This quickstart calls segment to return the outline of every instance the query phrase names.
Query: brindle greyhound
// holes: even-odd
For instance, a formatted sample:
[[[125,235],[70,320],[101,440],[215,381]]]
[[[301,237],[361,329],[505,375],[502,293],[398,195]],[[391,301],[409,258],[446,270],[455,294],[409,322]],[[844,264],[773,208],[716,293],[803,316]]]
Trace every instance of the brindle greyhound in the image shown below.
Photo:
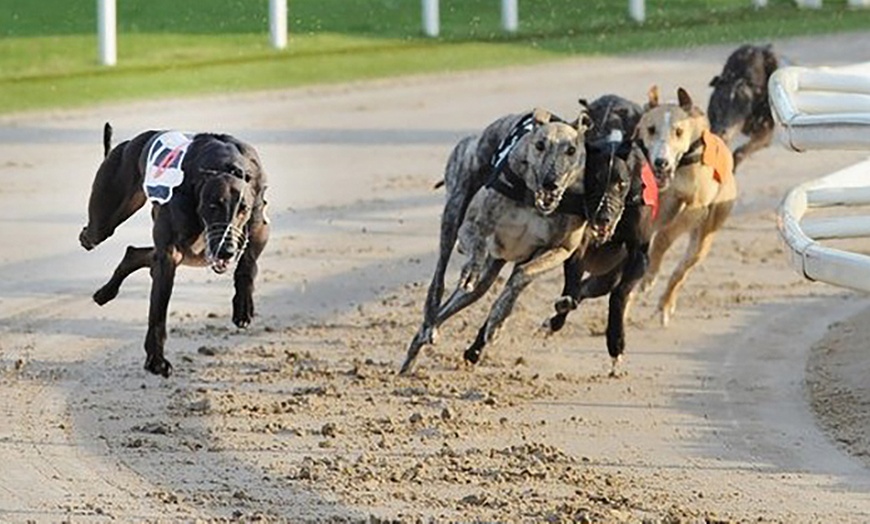
[[[472,345],[464,353],[465,361],[477,363],[486,344],[493,340],[521,292],[538,275],[561,264],[581,243],[585,227],[582,199],[585,156],[584,137],[589,121],[585,112],[572,124],[562,123],[543,110],[518,118],[493,157],[492,171],[486,186],[476,192],[467,206],[459,233],[459,251],[468,256],[459,284],[447,302],[439,307],[431,322],[429,312],[410,345],[401,373],[409,372],[422,346],[434,342],[436,329],[445,321],[480,298],[491,286],[506,262],[515,262],[511,276]],[[451,177],[449,164],[445,183],[474,183],[466,171]],[[450,161],[469,150],[474,139],[464,139],[455,149]],[[445,246],[445,227],[442,220],[442,254],[446,246],[452,252],[452,242]],[[433,282],[434,287],[445,264],[440,261]],[[574,207],[576,214],[566,211]]]
[[[658,305],[662,324],[666,326],[675,311],[677,294],[689,271],[706,257],[711,247],[715,233],[724,223],[730,213],[737,195],[737,187],[733,172],[732,155],[723,141],[709,130],[709,123],[704,113],[694,105],[689,93],[682,88],[678,89],[678,103],[659,104],[658,89],[650,89],[648,106],[636,129],[638,144],[644,151],[658,182],[660,208],[653,226],[655,233],[650,250],[650,263],[640,287],[645,291],[653,285],[665,253],[676,239],[686,233],[690,235],[688,247],[684,257],[673,272]]]
[[[720,136],[729,144],[739,132],[749,137],[749,141],[736,149],[733,156],[735,168],[751,154],[769,145],[773,139],[774,123],[768,96],[768,82],[771,75],[779,66],[780,60],[770,45],[761,46],[743,45],[733,52],[728,58],[721,73],[711,80],[710,86],[714,88],[708,104],[708,111],[712,132]]]
[[[124,279],[138,269],[150,267],[152,282],[148,326],[145,342],[146,358],[145,369],[168,378],[173,367],[164,357],[167,311],[177,265],[211,266],[216,273],[224,273],[237,261],[234,273],[233,322],[239,327],[246,327],[254,316],[253,291],[258,259],[267,242],[269,230],[265,214],[266,176],[254,147],[231,136],[222,134],[197,134],[189,137],[176,132],[146,131],[111,148],[112,129],[107,122],[104,130],[104,159],[96,174],[89,201],[88,222],[80,234],[81,245],[89,251],[112,235],[116,228],[151,199],[155,201],[152,210],[154,247],[129,247],[110,280],[92,296],[97,304],[103,305],[115,298]],[[175,188],[157,185],[145,187],[147,171],[169,179],[171,173],[177,175]]]
[[[648,264],[648,252],[652,231],[652,221],[657,203],[657,185],[650,171],[643,171],[646,163],[640,148],[632,146],[632,136],[642,113],[641,106],[615,95],[606,95],[592,102],[589,107],[593,122],[593,130],[587,143],[588,154],[585,179],[587,193],[592,201],[599,200],[598,206],[590,215],[587,229],[589,245],[575,252],[564,264],[565,283],[561,298],[555,303],[556,314],[543,325],[551,334],[563,328],[568,313],[577,308],[583,300],[609,294],[609,312],[606,332],[607,348],[613,361],[612,374],[616,374],[616,367],[625,349],[625,321],[630,295],[642,277]]]

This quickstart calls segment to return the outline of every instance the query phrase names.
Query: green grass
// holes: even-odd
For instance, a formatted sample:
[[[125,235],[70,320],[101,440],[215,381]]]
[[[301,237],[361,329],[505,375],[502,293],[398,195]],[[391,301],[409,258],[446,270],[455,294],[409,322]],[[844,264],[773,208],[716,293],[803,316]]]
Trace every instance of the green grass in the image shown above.
[[[646,49],[761,40],[794,35],[870,29],[870,10],[848,10],[844,1],[826,0],[823,11],[805,11],[795,8],[791,0],[771,0],[769,8],[755,11],[748,0],[647,0],[647,23],[638,26],[627,18],[625,0],[520,0],[520,32],[514,36],[501,33],[498,0],[441,0],[441,37],[433,40],[421,36],[420,0],[289,0],[290,43],[285,51],[272,50],[268,45],[267,12],[268,0],[118,0],[119,65],[111,69],[97,65],[95,1],[91,0],[49,0],[27,1],[0,0],[0,113],[39,108],[71,106],[113,100],[279,87],[527,63],[575,54],[611,54]]]

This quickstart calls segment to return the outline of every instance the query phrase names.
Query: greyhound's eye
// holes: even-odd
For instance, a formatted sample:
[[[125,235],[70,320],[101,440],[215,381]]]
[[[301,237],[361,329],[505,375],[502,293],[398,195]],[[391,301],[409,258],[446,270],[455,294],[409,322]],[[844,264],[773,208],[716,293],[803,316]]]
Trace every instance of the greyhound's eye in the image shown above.
[[[655,135],[656,131],[656,127],[654,125],[650,125],[652,126],[647,127],[647,133],[650,135]]]
[[[541,152],[545,150],[545,144],[543,140],[540,140],[535,143],[535,147],[538,151],[542,151]]]
[[[566,150],[566,154],[569,156],[573,156],[577,151],[577,148],[573,146],[568,146],[570,147]]]
[[[218,210],[220,206],[216,203],[210,203],[209,206],[208,206],[211,211],[216,211]]]
[[[683,129],[678,127],[675,130],[675,134],[677,138],[681,138],[683,134]]]

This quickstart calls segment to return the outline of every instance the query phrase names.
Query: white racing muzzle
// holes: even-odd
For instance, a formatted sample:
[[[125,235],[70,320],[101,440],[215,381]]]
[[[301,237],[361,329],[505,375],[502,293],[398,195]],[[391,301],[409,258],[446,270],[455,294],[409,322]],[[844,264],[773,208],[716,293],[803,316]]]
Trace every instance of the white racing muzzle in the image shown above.
[[[248,236],[245,230],[231,223],[218,223],[208,225],[205,232],[206,246],[206,258],[210,268],[217,274],[223,274],[241,258],[248,244]]]

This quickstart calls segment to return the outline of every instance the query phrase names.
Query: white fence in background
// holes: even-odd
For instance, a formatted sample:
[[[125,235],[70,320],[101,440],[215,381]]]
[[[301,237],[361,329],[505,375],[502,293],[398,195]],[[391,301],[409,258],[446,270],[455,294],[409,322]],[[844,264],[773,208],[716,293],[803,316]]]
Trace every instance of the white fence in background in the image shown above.
[[[102,65],[111,66],[115,65],[117,61],[116,12],[116,0],[97,0],[98,49],[100,62]]]
[[[114,66],[117,62],[117,39],[116,0],[97,0],[97,23],[99,62],[105,66]],[[284,49],[287,44],[287,19],[288,15],[287,0],[269,0],[269,24],[271,45],[277,49]]]
[[[870,237],[870,216],[857,216],[818,218],[804,217],[809,209],[839,206],[870,206],[870,158],[864,161],[827,176],[801,184],[788,192],[778,210],[777,225],[793,268],[808,279],[862,291],[870,292],[870,256],[824,246],[818,240]],[[796,151],[815,149],[853,149],[870,150],[870,62],[836,69],[788,67],[777,71],[769,81],[771,104],[777,124],[777,136],[785,146]]]
[[[117,63],[116,0],[97,0],[98,42],[100,63],[107,66],[113,66]],[[277,49],[284,49],[287,44],[287,0],[269,0],[269,24],[271,45]],[[440,17],[439,0],[421,0],[423,33],[430,37],[437,37],[440,32]],[[519,13],[518,0],[501,0],[501,18],[502,28],[507,32],[512,33],[519,30]],[[645,0],[628,0],[628,16],[639,23],[643,23],[646,17]],[[812,8],[820,8],[823,0],[795,0],[798,6]],[[870,7],[870,0],[848,0],[848,5],[855,7]],[[768,0],[751,0],[752,5],[757,8],[767,7]]]

